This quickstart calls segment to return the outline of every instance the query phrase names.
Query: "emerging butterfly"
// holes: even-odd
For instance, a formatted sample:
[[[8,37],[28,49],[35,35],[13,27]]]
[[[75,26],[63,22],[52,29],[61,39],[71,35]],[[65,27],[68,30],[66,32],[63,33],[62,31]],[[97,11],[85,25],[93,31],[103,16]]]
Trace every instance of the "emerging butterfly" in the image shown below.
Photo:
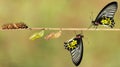
[[[83,35],[79,34],[77,35],[75,35],[77,36],[71,39],[66,42],[64,42],[64,46],[66,50],[67,49],[69,51],[70,51],[73,63],[76,65],[74,66],[78,66],[80,63],[82,59],[83,53],[83,40],[82,42]]]
[[[116,1],[114,1],[110,3],[105,6],[100,12],[96,18],[95,21],[92,21],[92,24],[89,28],[93,25],[96,29],[98,25],[103,25],[113,28],[115,23],[113,17],[114,19],[115,12],[117,11],[118,5]]]

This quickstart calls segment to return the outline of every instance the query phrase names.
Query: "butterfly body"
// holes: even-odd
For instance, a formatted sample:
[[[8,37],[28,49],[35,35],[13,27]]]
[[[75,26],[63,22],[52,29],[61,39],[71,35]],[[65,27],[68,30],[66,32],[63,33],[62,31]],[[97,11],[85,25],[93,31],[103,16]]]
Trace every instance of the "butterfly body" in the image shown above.
[[[109,27],[113,28],[115,23],[114,21],[115,20],[108,17],[104,17],[106,16],[103,17],[98,20],[100,21],[92,21],[92,24],[95,26],[102,25],[109,26]]]
[[[64,46],[66,50],[67,49],[70,53],[72,58],[73,63],[77,66],[79,65],[82,59],[83,53],[83,40],[82,42],[83,35],[79,34],[77,35],[75,35],[77,36],[71,39],[66,42],[64,42]]]
[[[116,25],[115,24],[113,17],[114,19],[115,12],[116,12],[118,7],[117,2],[113,1],[115,2],[112,2],[105,6],[100,12],[96,18],[95,21],[92,21],[92,25],[96,27],[99,25],[102,25],[107,26],[112,28]]]

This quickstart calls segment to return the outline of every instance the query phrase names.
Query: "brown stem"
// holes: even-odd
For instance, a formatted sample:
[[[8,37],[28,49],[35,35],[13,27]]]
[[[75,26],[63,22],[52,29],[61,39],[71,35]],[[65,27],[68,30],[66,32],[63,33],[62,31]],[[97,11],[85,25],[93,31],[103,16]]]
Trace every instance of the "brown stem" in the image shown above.
[[[8,31],[13,30],[60,30],[64,31],[62,30],[69,31],[120,31],[120,29],[119,28],[115,28],[111,29],[112,28],[107,29],[103,28],[99,28],[97,29],[93,28],[87,29],[89,28],[30,28],[26,29],[3,29],[5,30],[1,29],[0,30],[3,31],[10,30]]]

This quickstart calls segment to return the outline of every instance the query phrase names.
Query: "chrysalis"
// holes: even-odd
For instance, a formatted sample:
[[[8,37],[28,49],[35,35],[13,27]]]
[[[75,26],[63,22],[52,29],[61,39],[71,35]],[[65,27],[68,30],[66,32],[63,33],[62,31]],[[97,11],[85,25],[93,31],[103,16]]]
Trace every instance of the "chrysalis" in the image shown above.
[[[44,30],[41,31],[37,33],[35,33],[31,36],[30,37],[29,39],[31,40],[35,40],[39,38],[43,37],[44,33]]]
[[[57,31],[59,32],[55,33],[53,38],[59,38],[61,36],[62,32],[63,31]]]
[[[53,38],[55,34],[53,31],[52,33],[51,33],[46,36],[45,37],[44,39],[48,40]]]

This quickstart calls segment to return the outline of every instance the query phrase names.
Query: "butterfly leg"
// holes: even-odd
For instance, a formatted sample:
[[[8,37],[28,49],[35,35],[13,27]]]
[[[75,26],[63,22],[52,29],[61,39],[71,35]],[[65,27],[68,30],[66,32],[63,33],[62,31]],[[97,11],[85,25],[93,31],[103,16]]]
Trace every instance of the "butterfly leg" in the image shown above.
[[[113,28],[115,24],[114,20],[112,20],[111,23],[110,27]]]
[[[97,26],[94,25],[94,28],[97,29]]]
[[[93,25],[92,24],[87,28],[90,29]]]
[[[97,29],[97,26],[95,26],[95,29]]]

